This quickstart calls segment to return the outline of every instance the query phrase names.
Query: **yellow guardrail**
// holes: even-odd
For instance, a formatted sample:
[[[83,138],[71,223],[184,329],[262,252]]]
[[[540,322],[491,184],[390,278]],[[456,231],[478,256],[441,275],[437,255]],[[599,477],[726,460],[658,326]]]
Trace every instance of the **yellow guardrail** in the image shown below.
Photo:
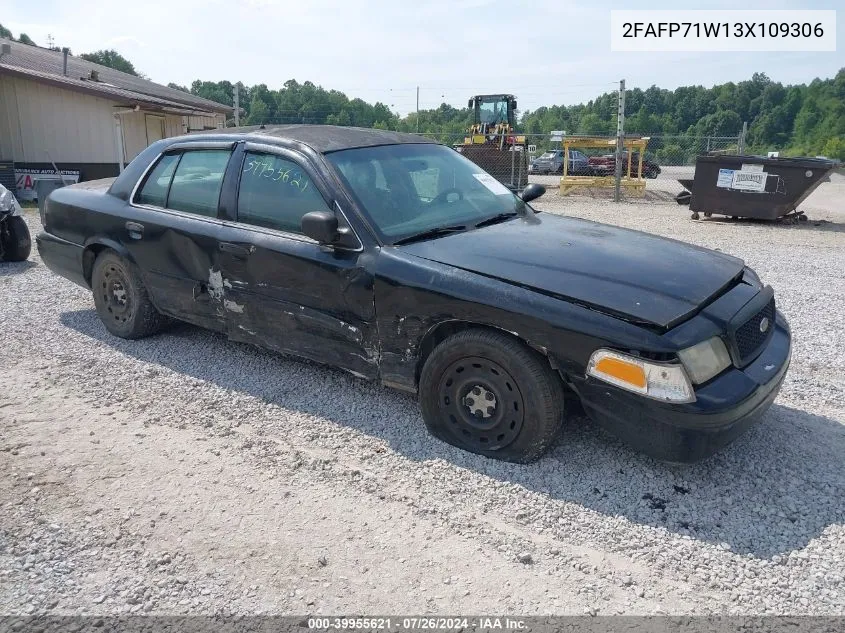
[[[560,195],[566,195],[571,191],[580,187],[615,187],[615,175],[598,176],[586,175],[572,175],[568,173],[570,149],[608,149],[615,153],[616,147],[616,139],[589,137],[577,136],[579,137],[565,137],[563,141],[564,157],[563,173],[560,182]],[[642,196],[647,182],[643,176],[643,163],[644,155],[650,136],[639,138],[625,138],[622,145],[627,151],[627,164],[623,166],[623,176],[620,182],[620,186],[630,189],[635,195]],[[632,172],[632,150],[638,150],[638,158],[635,175]]]

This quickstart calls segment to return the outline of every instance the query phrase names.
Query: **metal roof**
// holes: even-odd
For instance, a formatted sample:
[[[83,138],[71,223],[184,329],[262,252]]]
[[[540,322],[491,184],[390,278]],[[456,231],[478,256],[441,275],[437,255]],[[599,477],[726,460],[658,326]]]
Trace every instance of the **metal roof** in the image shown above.
[[[11,74],[73,90],[112,99],[127,105],[143,105],[166,111],[188,114],[213,113],[232,113],[233,107],[218,103],[132,75],[73,56],[68,54],[67,75],[63,75],[63,52],[24,44],[0,38],[0,43],[11,45],[11,53],[0,56],[0,74]],[[98,81],[90,79],[91,70],[97,71]]]
[[[224,138],[234,134],[251,141],[272,143],[274,139],[283,139],[299,142],[321,153],[326,153],[354,148],[413,143],[422,144],[438,144],[434,140],[413,134],[376,129],[322,125],[292,124],[265,127],[253,126],[195,132],[179,140],[194,140],[197,136],[206,134],[211,136]]]

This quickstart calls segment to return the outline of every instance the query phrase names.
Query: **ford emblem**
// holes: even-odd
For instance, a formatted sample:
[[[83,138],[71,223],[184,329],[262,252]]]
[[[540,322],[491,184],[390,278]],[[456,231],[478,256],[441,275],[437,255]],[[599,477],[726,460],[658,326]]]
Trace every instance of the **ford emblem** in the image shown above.
[[[769,319],[765,316],[760,322],[759,327],[760,333],[764,333],[768,330],[769,326]]]

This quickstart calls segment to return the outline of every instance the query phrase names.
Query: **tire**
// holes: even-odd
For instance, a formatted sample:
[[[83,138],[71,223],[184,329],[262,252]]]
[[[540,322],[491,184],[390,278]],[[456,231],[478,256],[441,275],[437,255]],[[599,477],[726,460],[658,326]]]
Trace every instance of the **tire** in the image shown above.
[[[136,266],[113,251],[107,249],[99,255],[94,264],[92,275],[92,290],[97,313],[108,331],[114,335],[126,339],[139,339],[158,332],[167,322],[166,318],[157,311],[150,300]]]
[[[658,174],[657,170],[653,168],[650,168],[645,171],[645,177],[649,179],[656,179],[658,175]]]
[[[0,261],[18,262],[27,260],[31,252],[31,237],[25,220],[19,216],[10,216],[0,222]]]
[[[437,346],[426,361],[420,377],[419,399],[423,417],[428,429],[435,437],[465,450],[508,462],[527,463],[538,459],[554,440],[563,422],[564,400],[562,381],[538,354],[521,343],[503,334],[485,330],[466,330],[450,336]]]

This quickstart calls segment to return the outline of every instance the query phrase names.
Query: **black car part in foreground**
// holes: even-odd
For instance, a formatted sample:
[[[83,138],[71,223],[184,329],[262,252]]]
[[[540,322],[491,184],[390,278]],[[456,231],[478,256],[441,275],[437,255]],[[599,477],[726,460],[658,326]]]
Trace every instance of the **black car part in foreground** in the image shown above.
[[[20,208],[13,194],[1,184],[0,186],[0,262],[7,261],[23,261],[28,258],[31,250],[31,237],[25,221],[20,214]]]
[[[777,393],[790,361],[790,332],[771,291],[740,260],[721,253],[635,231],[536,212],[527,203],[545,191],[530,184],[519,197],[456,152],[422,137],[374,130],[317,126],[287,126],[188,136],[156,142],[135,159],[117,179],[62,188],[50,194],[42,219],[45,230],[36,238],[42,258],[53,271],[92,290],[97,311],[109,332],[128,339],[154,334],[174,318],[226,333],[230,338],[339,367],[359,377],[418,394],[425,422],[433,435],[462,448],[495,458],[524,462],[537,458],[554,440],[564,419],[565,394],[577,395],[589,415],[643,451],[665,460],[689,461],[705,457],[738,435],[763,413]]]

